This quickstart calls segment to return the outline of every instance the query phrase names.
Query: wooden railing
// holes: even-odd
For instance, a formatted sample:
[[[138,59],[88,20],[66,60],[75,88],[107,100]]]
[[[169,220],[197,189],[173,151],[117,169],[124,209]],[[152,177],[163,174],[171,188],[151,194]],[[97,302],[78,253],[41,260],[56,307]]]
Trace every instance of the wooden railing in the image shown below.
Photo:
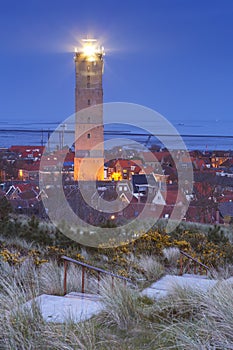
[[[120,279],[124,281],[124,283],[132,281],[128,278],[118,275],[106,270],[92,266],[87,264],[65,256],[60,257],[64,260],[64,296],[67,292],[67,271],[68,263],[73,263],[82,267],[82,285],[81,289],[82,293],[85,293],[85,275],[86,269],[92,270],[97,272],[98,274],[98,290],[99,292],[100,274],[103,274],[108,275],[112,277],[112,287],[114,287],[114,278]]]
[[[209,269],[210,271],[209,267],[199,261],[183,251],[180,251],[180,275],[183,275],[184,271],[184,257],[186,257],[188,259],[185,268],[185,272],[189,273],[192,272],[195,274],[202,274],[203,270],[207,276]]]

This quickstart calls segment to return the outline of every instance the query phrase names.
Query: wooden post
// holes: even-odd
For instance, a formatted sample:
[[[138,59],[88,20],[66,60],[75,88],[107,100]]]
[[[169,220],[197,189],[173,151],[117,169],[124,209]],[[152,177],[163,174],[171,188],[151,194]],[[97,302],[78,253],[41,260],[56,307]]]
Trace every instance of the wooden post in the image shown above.
[[[64,262],[64,295],[66,295],[67,291],[67,265],[68,263],[65,259]]]
[[[98,270],[98,295],[100,291],[100,273]]]
[[[190,273],[190,259],[188,259],[188,273]]]
[[[183,275],[183,258],[181,254],[180,257],[180,275]]]
[[[86,267],[82,266],[82,293],[84,293],[85,285],[85,268]]]
[[[197,274],[196,265],[196,260],[194,263],[194,274]]]
[[[112,290],[114,287],[114,277],[112,275]]]

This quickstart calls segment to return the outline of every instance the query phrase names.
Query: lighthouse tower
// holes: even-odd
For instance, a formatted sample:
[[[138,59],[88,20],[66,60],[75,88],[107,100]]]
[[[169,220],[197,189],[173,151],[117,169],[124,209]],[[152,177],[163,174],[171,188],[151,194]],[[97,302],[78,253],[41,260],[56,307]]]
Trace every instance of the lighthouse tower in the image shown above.
[[[103,144],[104,140],[103,119],[103,89],[102,82],[104,49],[99,47],[96,39],[86,39],[81,41],[83,45],[81,49],[77,49],[75,53],[75,103],[76,118],[75,127],[75,148],[74,171],[74,177],[75,181],[90,181],[103,180],[104,176],[104,151]]]

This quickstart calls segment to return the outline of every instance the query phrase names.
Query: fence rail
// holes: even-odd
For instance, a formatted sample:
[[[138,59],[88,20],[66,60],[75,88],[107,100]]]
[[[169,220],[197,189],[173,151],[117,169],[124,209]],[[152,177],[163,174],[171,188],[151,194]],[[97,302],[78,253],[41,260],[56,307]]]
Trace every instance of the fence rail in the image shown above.
[[[204,270],[206,275],[207,275],[209,270],[210,270],[208,266],[200,262],[196,259],[183,251],[180,251],[180,275],[183,275],[184,271],[184,263],[183,259],[184,255],[187,259],[188,258],[187,268],[187,272],[190,273],[191,269],[190,263],[192,262],[193,264],[193,270],[194,274],[198,274],[198,271],[201,275],[203,270]]]
[[[98,289],[99,291],[100,274],[103,274],[108,275],[112,277],[112,288],[114,285],[114,278],[117,278],[123,280],[126,284],[126,282],[130,282],[132,281],[128,278],[118,275],[106,270],[96,267],[92,266],[74,259],[65,256],[60,257],[64,260],[64,296],[67,292],[67,271],[68,263],[73,263],[82,267],[82,293],[85,293],[85,275],[86,269],[92,270],[97,272],[98,274]]]

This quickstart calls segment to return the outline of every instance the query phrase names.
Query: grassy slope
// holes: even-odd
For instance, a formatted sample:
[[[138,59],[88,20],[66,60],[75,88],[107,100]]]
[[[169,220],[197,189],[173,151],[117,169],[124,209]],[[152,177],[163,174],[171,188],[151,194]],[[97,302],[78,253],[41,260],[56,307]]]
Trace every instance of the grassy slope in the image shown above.
[[[112,292],[112,283],[107,279],[102,280],[101,293],[104,297],[105,311],[83,324],[73,324],[71,319],[66,325],[45,324],[36,305],[31,313],[21,308],[22,303],[36,295],[43,293],[62,295],[63,291],[63,266],[60,260],[61,254],[66,254],[130,277],[136,279],[144,279],[144,285],[160,277],[167,270],[176,272],[177,249],[170,249],[175,245],[180,248],[195,252],[194,248],[201,251],[200,242],[211,250],[206,256],[209,260],[213,250],[220,246],[225,255],[219,259],[223,267],[227,263],[230,272],[231,230],[222,233],[217,228],[183,223],[171,237],[162,232],[162,228],[156,228],[133,244],[115,249],[87,249],[68,241],[47,224],[24,218],[12,218],[0,223],[1,232],[0,307],[0,348],[7,349],[131,349],[137,350],[150,349],[232,349],[233,289],[221,281],[213,290],[206,294],[180,289],[175,290],[169,298],[155,303],[147,297],[141,297],[138,291],[143,286],[132,287],[116,283]],[[68,274],[68,291],[81,289],[80,270],[71,265]],[[89,277],[87,290],[92,291],[97,288],[96,275]]]

